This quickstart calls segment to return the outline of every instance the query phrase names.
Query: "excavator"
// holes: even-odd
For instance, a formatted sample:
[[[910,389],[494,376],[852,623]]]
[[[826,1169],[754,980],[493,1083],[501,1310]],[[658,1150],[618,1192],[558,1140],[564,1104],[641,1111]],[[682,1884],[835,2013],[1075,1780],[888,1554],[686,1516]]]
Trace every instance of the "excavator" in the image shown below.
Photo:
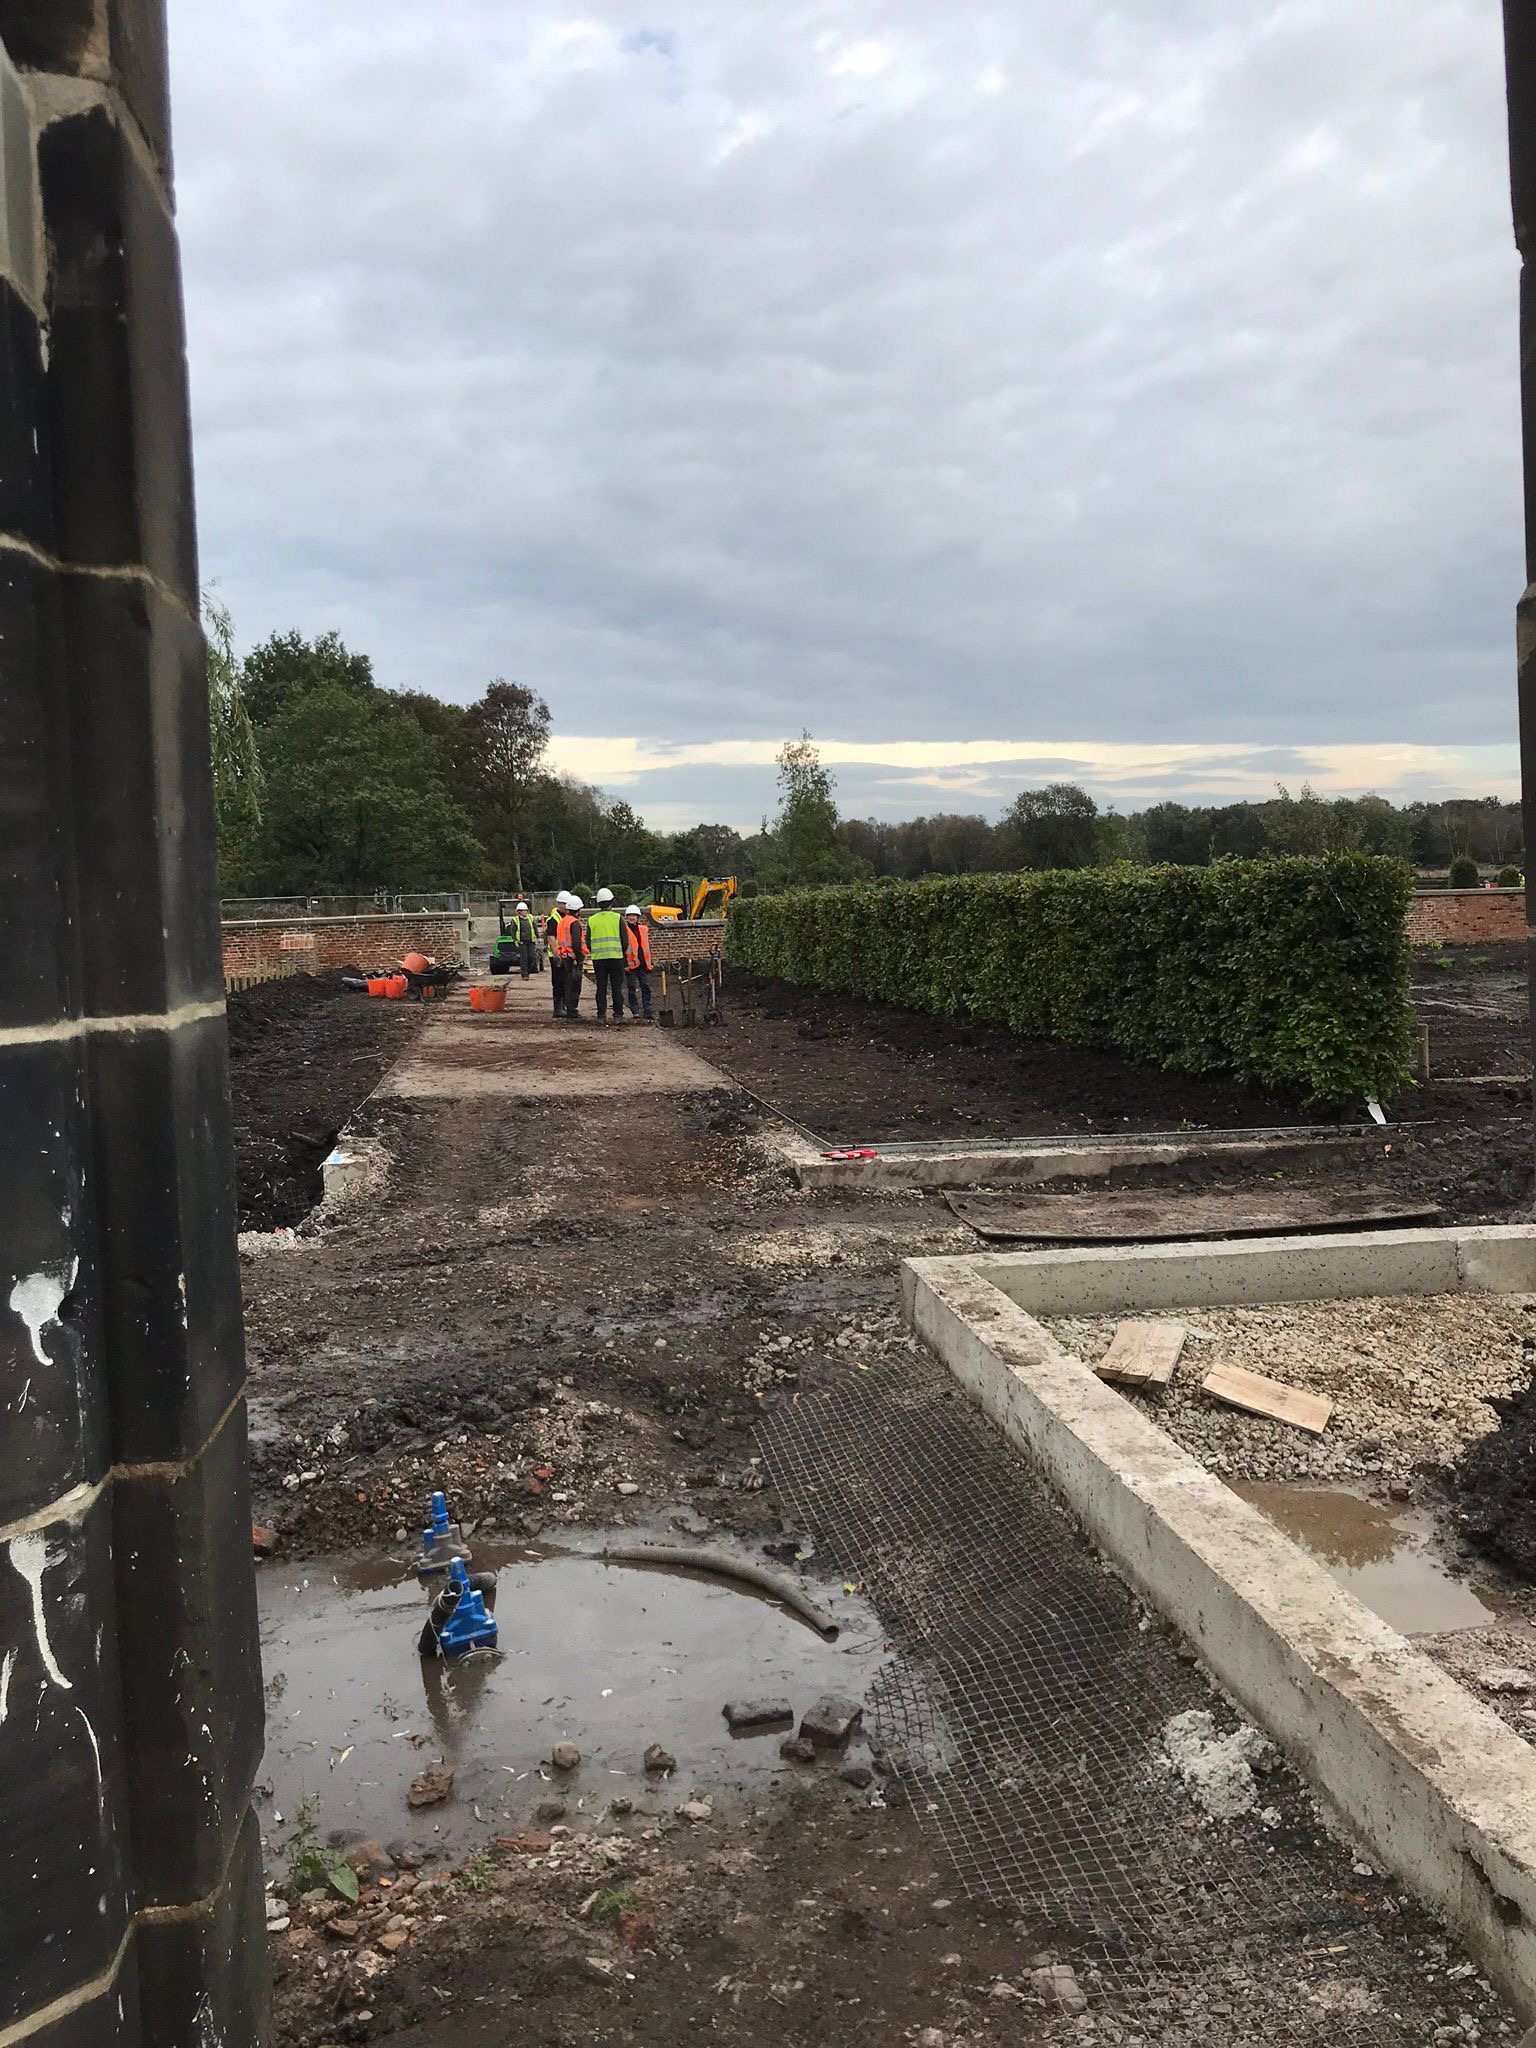
[[[722,878],[698,877],[660,878],[654,885],[647,913],[653,924],[673,921],[723,918],[738,889],[737,877]]]

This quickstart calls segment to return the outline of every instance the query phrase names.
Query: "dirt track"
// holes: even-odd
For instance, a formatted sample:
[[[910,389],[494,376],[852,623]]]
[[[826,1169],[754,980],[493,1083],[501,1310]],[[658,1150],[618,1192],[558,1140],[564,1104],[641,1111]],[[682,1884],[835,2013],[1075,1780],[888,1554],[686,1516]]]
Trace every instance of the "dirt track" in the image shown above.
[[[763,1405],[829,1390],[905,1356],[895,1290],[901,1257],[974,1246],[939,1198],[907,1194],[852,1202],[796,1192],[751,1141],[756,1113],[728,1088],[609,1093],[601,1075],[621,1036],[542,1021],[525,1058],[558,1063],[565,1080],[554,1092],[486,1089],[493,1054],[454,1060],[471,1086],[437,1099],[413,1087],[444,1020],[430,1020],[414,1064],[371,1100],[361,1126],[384,1142],[392,1162],[381,1191],[295,1248],[245,1259],[257,1506],[280,1530],[279,1571],[340,1548],[398,1549],[434,1485],[447,1485],[458,1515],[502,1536],[558,1538],[564,1529],[648,1522],[684,1506],[694,1526],[789,1557],[802,1539],[765,1483],[751,1431]],[[665,1788],[630,1820],[552,1840],[541,1857],[492,1850],[470,1880],[428,1887],[404,1921],[408,1945],[384,1969],[366,1931],[355,1950],[300,1921],[273,1941],[284,2044],[381,2039],[428,2048],[440,2043],[684,2041],[736,2044],[914,2040],[931,2026],[954,2048],[1082,2038],[1018,1990],[1042,1933],[969,1904],[892,1780],[881,1805],[825,1768],[787,1772],[769,1798],[696,1826],[676,1821]],[[1343,1863],[1310,1826],[1284,1838],[1296,1885],[1344,1888],[1358,1904],[1331,1907],[1353,1957],[1417,2031],[1358,2034],[1361,2042],[1417,2040],[1478,2000],[1433,1959],[1434,1932]],[[1295,1968],[1254,1960],[1235,1989],[1202,1978],[1193,2030],[1145,2038],[1226,2046],[1224,2011],[1284,2043]],[[577,1910],[605,1886],[625,1890],[648,1925],[635,1952]],[[327,1039],[412,1028],[373,1017],[385,1006],[355,998]],[[738,990],[730,1030],[695,1041],[736,1068],[749,1035]],[[1398,1136],[1388,1169],[1416,1173],[1452,1156]],[[1136,2039],[1106,2014],[1097,2040]],[[1254,1846],[1275,1869],[1279,1837]]]

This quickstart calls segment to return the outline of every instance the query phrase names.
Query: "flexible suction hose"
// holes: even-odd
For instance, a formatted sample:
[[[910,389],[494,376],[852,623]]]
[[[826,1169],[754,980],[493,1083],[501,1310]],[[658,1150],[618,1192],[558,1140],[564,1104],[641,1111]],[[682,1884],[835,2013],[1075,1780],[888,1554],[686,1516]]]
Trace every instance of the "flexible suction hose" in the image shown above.
[[[807,1595],[798,1584],[786,1576],[727,1553],[710,1549],[639,1543],[605,1548],[599,1555],[607,1562],[671,1567],[738,1579],[773,1597],[831,1641],[840,1633],[837,1619]]]

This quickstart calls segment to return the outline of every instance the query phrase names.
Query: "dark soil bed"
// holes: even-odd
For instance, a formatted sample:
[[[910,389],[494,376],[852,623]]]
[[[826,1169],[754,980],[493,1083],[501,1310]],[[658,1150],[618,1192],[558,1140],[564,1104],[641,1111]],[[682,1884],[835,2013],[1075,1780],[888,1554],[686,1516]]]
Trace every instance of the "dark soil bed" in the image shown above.
[[[1007,1138],[1068,1133],[1296,1125],[1330,1120],[1218,1079],[1167,1072],[1117,1056],[1018,1038],[997,1026],[953,1021],[789,984],[731,968],[726,993],[726,1029],[701,1041],[700,1051],[725,1065],[737,1080],[828,1141],[843,1144],[963,1137]]]
[[[1419,1019],[1428,1030],[1431,1083],[1492,1076],[1530,1076],[1531,1062],[1525,948],[1516,944],[1489,944],[1485,946],[1422,948],[1413,957],[1412,996]]]
[[[368,998],[343,989],[339,975],[299,975],[258,984],[228,997],[231,1084],[240,1229],[267,1230],[298,1223],[321,1197],[321,1166],[344,1122],[397,1058],[421,1020],[417,1006]]]

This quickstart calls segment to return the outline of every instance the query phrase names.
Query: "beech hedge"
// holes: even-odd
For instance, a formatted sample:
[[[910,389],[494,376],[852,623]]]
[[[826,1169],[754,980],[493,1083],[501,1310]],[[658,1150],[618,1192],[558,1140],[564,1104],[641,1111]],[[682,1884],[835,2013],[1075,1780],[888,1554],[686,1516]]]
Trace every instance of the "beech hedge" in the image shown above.
[[[1405,918],[1413,879],[1406,865],[1383,857],[1348,855],[1254,861],[1224,860],[1205,868],[1131,866],[807,889],[734,902],[728,919],[727,958],[760,974],[947,1016],[975,1018],[1076,1047],[1111,1049],[1170,1069],[1228,1075],[1246,1085],[1312,1105],[1342,1105],[1392,1093],[1409,1078],[1412,1053]]]

